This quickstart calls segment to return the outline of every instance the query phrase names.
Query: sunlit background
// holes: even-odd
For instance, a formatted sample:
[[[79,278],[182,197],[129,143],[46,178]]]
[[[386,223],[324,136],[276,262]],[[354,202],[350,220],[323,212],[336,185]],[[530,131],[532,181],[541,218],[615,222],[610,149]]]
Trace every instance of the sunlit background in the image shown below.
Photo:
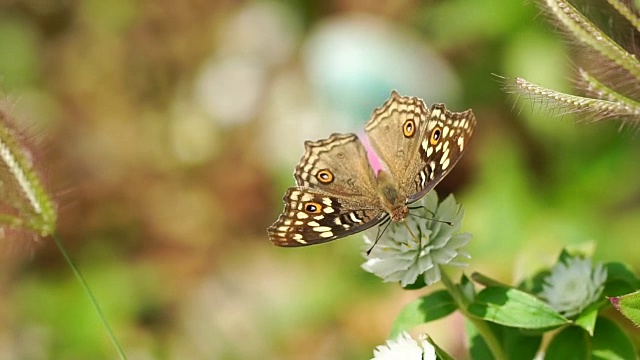
[[[563,246],[594,246],[597,261],[624,261],[637,269],[640,264],[640,175],[637,125],[622,128],[615,122],[584,124],[503,92],[501,76],[518,77],[571,93],[574,55],[532,2],[495,0],[404,1],[208,1],[81,1],[5,0],[0,3],[0,87],[5,104],[37,145],[32,151],[59,208],[58,231],[91,286],[129,359],[365,359],[384,341],[397,314],[404,305],[434,288],[405,292],[396,284],[386,284],[361,269],[363,240],[360,235],[310,248],[279,249],[271,244],[265,231],[283,209],[282,194],[293,182],[292,171],[302,155],[304,141],[323,138],[334,132],[360,132],[374,108],[382,104],[392,90],[423,98],[427,104],[443,102],[455,112],[473,108],[478,120],[477,130],[463,159],[436,190],[442,197],[452,192],[465,208],[464,230],[473,234],[467,273],[477,271],[512,284],[555,260]],[[53,241],[45,238],[34,244],[15,244],[30,251],[7,252],[1,271],[0,359],[113,359],[117,355],[84,293]],[[429,333],[441,347],[464,359],[462,318],[455,315],[416,330]],[[15,243],[32,240],[3,239]]]

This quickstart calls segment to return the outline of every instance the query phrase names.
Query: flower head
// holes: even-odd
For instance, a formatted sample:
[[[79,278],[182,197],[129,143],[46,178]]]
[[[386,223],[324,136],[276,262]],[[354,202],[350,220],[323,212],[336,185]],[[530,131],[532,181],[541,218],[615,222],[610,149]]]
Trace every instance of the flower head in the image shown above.
[[[460,257],[470,258],[469,254],[462,249],[471,240],[471,235],[467,233],[455,234],[460,228],[463,215],[463,211],[451,195],[439,204],[437,195],[435,191],[431,191],[420,202],[421,207],[411,211],[405,222],[392,222],[368,255],[362,254],[368,260],[362,265],[363,269],[380,277],[387,282],[399,281],[403,287],[415,283],[419,276],[423,276],[426,284],[430,285],[440,280],[441,275],[439,266],[445,264],[457,266],[466,266],[467,264],[459,261]],[[364,235],[365,245],[364,251],[369,251],[375,240],[375,236]]]
[[[585,259],[578,257],[571,257],[559,262],[551,269],[551,273],[544,279],[543,288],[539,296],[544,299],[554,308],[564,315],[569,317],[579,313],[588,306],[598,300],[602,294],[607,276],[607,271],[600,263],[593,267],[590,259]]]
[[[435,349],[433,345],[426,340],[426,335],[422,335],[418,341],[414,340],[408,333],[402,332],[395,340],[387,340],[385,345],[379,345],[374,350],[374,356],[371,360],[393,360],[398,359],[415,360],[435,360],[436,356]]]

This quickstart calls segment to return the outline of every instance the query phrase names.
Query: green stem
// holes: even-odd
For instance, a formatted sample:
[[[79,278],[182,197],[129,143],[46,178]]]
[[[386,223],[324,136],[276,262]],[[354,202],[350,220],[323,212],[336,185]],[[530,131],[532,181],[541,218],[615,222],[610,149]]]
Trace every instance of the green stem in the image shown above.
[[[121,360],[126,360],[126,356],[107,321],[99,305],[88,284],[79,270],[68,254],[61,240],[56,233],[52,233],[52,237],[67,262],[71,268],[77,279],[78,279],[90,300],[94,308],[103,324],[112,343],[116,349]]]
[[[494,360],[506,360],[507,358],[501,345],[497,338],[491,329],[489,328],[488,323],[471,315],[467,310],[469,302],[458,286],[454,284],[445,271],[441,271],[442,275],[442,281],[448,291],[456,303],[463,316],[474,325],[478,332],[482,337],[493,355]]]

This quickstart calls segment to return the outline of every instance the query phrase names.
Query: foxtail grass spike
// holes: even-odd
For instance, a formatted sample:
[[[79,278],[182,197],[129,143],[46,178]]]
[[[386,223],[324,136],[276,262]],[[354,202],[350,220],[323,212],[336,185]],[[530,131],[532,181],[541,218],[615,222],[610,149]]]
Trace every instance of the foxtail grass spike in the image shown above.
[[[10,213],[0,213],[0,231],[5,227],[21,229],[26,229],[37,232],[42,237],[51,236],[86,293],[116,350],[121,360],[126,360],[126,356],[109,325],[86,281],[77,267],[68,254],[61,240],[55,232],[57,214],[55,206],[42,185],[31,163],[29,153],[20,144],[17,137],[9,127],[11,122],[8,113],[0,108],[0,197],[1,201],[14,210]]]
[[[607,0],[610,5],[630,22],[634,26],[636,30],[640,32],[640,19],[633,10],[626,6],[622,1],[618,0]]]
[[[572,34],[574,38],[596,51],[619,66],[624,69],[635,78],[637,82],[640,82],[640,63],[636,57],[628,52],[609,37],[576,9],[566,1],[560,0],[545,0],[546,7],[551,13],[562,25],[566,29]]]
[[[618,117],[622,118],[629,117],[640,118],[640,107],[627,104],[616,101],[596,99],[568,94],[543,87],[521,78],[516,78],[513,84],[508,85],[508,88],[515,88],[516,92],[523,95],[542,102],[546,101],[554,109],[562,109],[566,113],[585,113],[590,115],[597,120],[608,118]]]
[[[32,230],[44,237],[52,234],[55,229],[57,215],[55,205],[43,187],[28,158],[27,154],[17,141],[16,137],[8,126],[10,119],[5,111],[0,110],[0,164],[9,174],[2,174],[15,186],[1,186],[0,195],[6,203],[17,211],[17,215],[13,214],[1,214],[0,219],[0,224]],[[17,189],[21,194],[4,194],[12,189]]]

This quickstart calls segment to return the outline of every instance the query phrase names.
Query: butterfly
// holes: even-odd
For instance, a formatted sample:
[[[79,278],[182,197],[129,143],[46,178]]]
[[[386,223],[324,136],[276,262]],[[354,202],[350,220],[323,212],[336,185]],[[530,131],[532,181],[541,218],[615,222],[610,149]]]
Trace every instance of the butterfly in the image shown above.
[[[433,104],[429,110],[421,98],[402,96],[393,90],[390,97],[381,107],[374,110],[365,127],[365,132],[373,149],[386,167],[375,174],[368,160],[365,147],[354,133],[341,134],[335,133],[326,139],[305,142],[305,152],[294,172],[296,185],[287,190],[283,199],[285,204],[284,210],[275,223],[267,229],[269,238],[275,245],[289,247],[312,245],[330,241],[363,231],[386,220],[402,221],[407,217],[410,204],[418,200],[437,185],[453,168],[464,152],[476,126],[476,120],[472,110],[457,113],[448,111],[444,104]]]

